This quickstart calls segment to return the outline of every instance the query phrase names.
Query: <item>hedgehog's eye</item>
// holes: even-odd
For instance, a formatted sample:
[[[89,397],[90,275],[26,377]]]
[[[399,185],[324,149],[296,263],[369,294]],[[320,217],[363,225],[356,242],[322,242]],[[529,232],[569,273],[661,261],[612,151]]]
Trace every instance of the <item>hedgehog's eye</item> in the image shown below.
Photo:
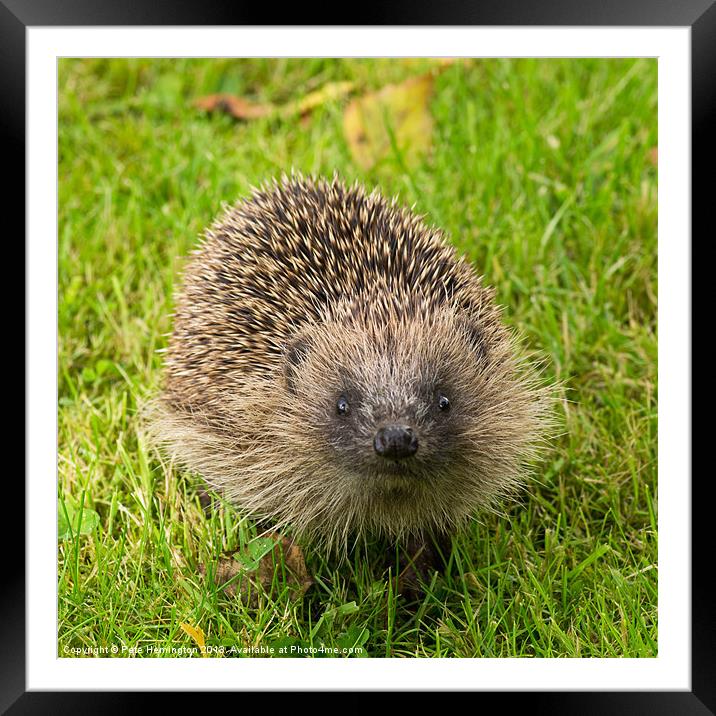
[[[349,411],[349,404],[345,396],[341,396],[337,402],[336,408],[339,415],[346,415]]]
[[[443,394],[438,394],[438,407],[441,411],[446,412],[450,409],[450,402],[448,398]]]

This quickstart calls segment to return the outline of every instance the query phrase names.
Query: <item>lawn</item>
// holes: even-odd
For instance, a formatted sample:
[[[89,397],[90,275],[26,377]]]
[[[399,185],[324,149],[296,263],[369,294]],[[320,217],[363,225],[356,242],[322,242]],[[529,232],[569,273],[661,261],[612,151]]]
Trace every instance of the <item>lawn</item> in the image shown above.
[[[439,67],[428,108],[433,124],[430,150],[416,156],[393,133],[386,154],[368,168],[356,161],[343,132],[347,96],[325,97],[308,115],[286,112],[244,121],[193,106],[198,97],[224,91],[260,104],[290,105],[334,82],[351,81],[355,97],[427,72],[435,62],[389,60],[63,60],[59,63],[59,383],[58,488],[60,513],[90,509],[87,529],[58,539],[58,655],[92,655],[116,645],[118,654],[168,655],[159,651],[205,645],[240,656],[262,647],[341,648],[358,645],[360,656],[503,657],[649,657],[657,655],[657,69],[656,60],[482,60]],[[545,355],[547,379],[562,382],[558,410],[562,428],[519,503],[505,505],[503,515],[483,514],[455,540],[448,570],[431,581],[420,604],[406,604],[371,549],[340,563],[302,545],[313,585],[303,597],[277,577],[273,591],[247,603],[210,579],[226,555],[245,549],[257,533],[250,521],[218,500],[208,510],[200,479],[166,462],[142,438],[138,409],[161,385],[161,352],[171,327],[172,293],[181,263],[223,204],[248,194],[251,187],[291,169],[361,181],[416,208],[444,230],[496,289],[508,322],[522,333],[526,347]]]

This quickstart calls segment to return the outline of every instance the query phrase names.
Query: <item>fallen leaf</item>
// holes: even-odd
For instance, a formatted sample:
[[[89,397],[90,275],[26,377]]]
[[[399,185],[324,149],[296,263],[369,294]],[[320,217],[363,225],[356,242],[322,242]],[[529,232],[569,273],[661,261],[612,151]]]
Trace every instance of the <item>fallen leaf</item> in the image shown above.
[[[273,581],[274,575],[282,566],[286,568],[286,583],[295,591],[299,592],[302,597],[314,582],[307,569],[302,549],[290,539],[283,537],[270,553],[262,558],[259,567],[259,578],[263,586],[270,586]],[[279,536],[274,534],[275,538]]]
[[[215,583],[231,596],[237,596],[247,605],[256,606],[259,590],[270,592],[277,574],[281,570],[278,575],[296,596],[303,596],[314,582],[308,572],[301,548],[291,540],[272,532],[270,535],[253,540],[246,550],[219,559],[214,577]],[[200,565],[200,572],[205,575],[206,569]]]
[[[309,93],[297,100],[281,105],[255,103],[234,95],[226,94],[213,94],[195,100],[195,106],[208,112],[222,112],[227,113],[237,119],[248,120],[272,116],[287,118],[297,115],[304,117],[321,105],[329,101],[339,99],[350,93],[354,87],[354,82],[343,81],[327,83],[319,89]]]
[[[205,637],[203,631],[198,627],[194,627],[186,623],[181,623],[180,628],[195,641],[201,652],[203,657],[208,657],[205,645]]]
[[[365,169],[369,169],[391,151],[391,128],[397,148],[408,163],[412,163],[431,146],[433,122],[428,105],[432,92],[435,73],[431,72],[408,80],[400,84],[388,85],[376,92],[367,94],[351,101],[344,112],[344,133],[354,159]]]
[[[658,147],[654,146],[649,150],[648,155],[648,159],[653,166],[658,166]]]
[[[260,118],[268,116],[276,112],[276,108],[270,104],[263,104],[253,103],[239,97],[228,94],[215,94],[196,99],[193,105],[208,112],[215,112],[215,111],[227,113],[235,118],[244,120]]]
[[[334,82],[328,83],[319,89],[308,94],[299,100],[287,104],[280,108],[280,112],[282,116],[287,117],[297,114],[304,116],[319,106],[329,101],[339,99],[350,93],[354,87],[354,82],[344,81],[342,82]]]
[[[256,571],[259,567],[262,559],[276,546],[277,540],[270,536],[266,537],[260,537],[251,541],[243,553],[235,553],[234,557],[241,565],[244,570],[248,572]]]

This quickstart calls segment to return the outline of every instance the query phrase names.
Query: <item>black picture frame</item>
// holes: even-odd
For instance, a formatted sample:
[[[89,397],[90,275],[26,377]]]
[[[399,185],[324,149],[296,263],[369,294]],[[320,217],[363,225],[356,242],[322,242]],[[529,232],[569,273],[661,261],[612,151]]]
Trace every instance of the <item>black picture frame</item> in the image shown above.
[[[713,182],[716,81],[716,0],[607,0],[587,4],[564,0],[502,0],[498,3],[458,2],[451,0],[440,4],[395,2],[389,7],[375,5],[361,9],[360,25],[682,26],[691,27],[692,110],[692,163],[692,237],[683,237],[695,247],[694,232],[701,232],[703,243],[713,236],[713,223],[707,215],[707,193],[712,193]],[[44,0],[0,0],[0,125],[2,129],[6,176],[12,177],[3,192],[8,207],[25,205],[25,150],[26,28],[34,26],[190,25],[260,25],[268,14],[239,3],[180,0],[156,0],[151,3],[118,3],[107,0],[65,0],[61,3]],[[591,714],[617,713],[688,714],[716,713],[716,619],[710,582],[714,542],[709,494],[712,470],[695,473],[692,482],[692,620],[691,691],[617,692],[499,693],[500,709],[523,706],[534,713],[545,712]],[[51,692],[27,692],[25,682],[25,553],[6,548],[0,629],[0,713],[92,713],[136,708],[142,712],[153,707],[154,701],[147,693]],[[282,24],[343,24],[338,17],[312,15],[307,23],[307,7],[287,8]],[[25,514],[16,503],[12,513]],[[25,374],[26,388],[33,375]],[[275,16],[276,8],[267,8]]]

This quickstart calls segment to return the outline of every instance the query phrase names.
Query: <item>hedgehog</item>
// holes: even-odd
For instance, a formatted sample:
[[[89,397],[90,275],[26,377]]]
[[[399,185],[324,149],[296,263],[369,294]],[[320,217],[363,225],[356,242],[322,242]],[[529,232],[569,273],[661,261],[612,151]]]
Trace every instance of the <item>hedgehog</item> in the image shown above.
[[[245,514],[332,552],[344,553],[359,540],[377,536],[394,544],[442,544],[483,510],[494,510],[522,486],[547,437],[551,393],[503,318],[494,293],[440,230],[427,224],[423,216],[357,184],[293,174],[264,184],[215,219],[184,268],[183,282],[175,298],[174,326],[166,349],[164,383],[153,409],[152,435],[179,464],[196,473]]]

